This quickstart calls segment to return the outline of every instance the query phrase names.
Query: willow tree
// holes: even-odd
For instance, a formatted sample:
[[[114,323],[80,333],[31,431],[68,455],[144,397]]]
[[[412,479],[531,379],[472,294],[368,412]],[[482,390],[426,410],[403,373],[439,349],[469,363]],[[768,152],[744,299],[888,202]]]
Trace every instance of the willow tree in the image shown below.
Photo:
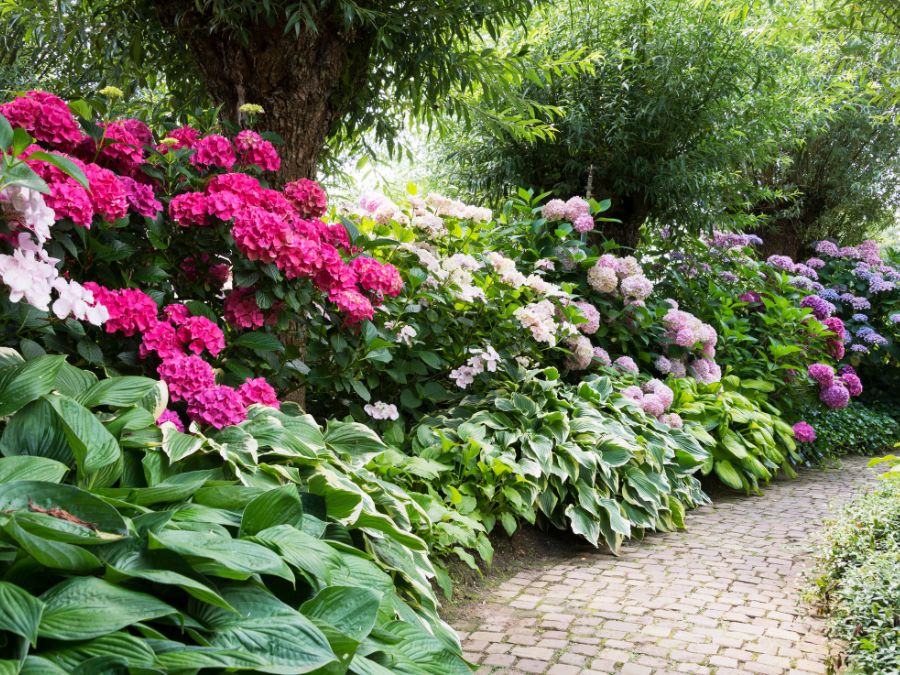
[[[242,103],[257,103],[265,109],[264,125],[284,138],[282,178],[314,175],[318,157],[330,139],[355,140],[365,134],[390,146],[402,121],[411,117],[432,125],[447,117],[471,119],[483,116],[526,136],[545,131],[530,126],[536,110],[516,95],[512,85],[526,75],[516,59],[497,52],[488,42],[503,26],[526,18],[534,0],[238,0],[4,0],[0,5],[0,16],[9,28],[4,47],[21,62],[45,61],[44,80],[88,86],[108,83],[165,86],[177,93],[173,100],[179,107],[208,101],[220,107],[223,117],[237,122]],[[472,104],[476,94],[481,105]]]

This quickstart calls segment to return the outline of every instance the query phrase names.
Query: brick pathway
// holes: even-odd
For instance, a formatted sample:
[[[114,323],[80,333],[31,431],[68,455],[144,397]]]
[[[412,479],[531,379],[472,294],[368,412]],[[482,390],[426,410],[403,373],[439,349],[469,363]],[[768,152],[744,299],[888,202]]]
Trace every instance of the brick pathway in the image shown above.
[[[688,514],[687,532],[656,534],[623,548],[620,558],[593,552],[546,568],[523,571],[488,594],[473,610],[468,624],[457,623],[468,659],[480,665],[479,673],[614,673],[648,675],[652,673],[783,674],[826,673],[827,646],[821,620],[810,616],[800,598],[804,563],[809,560],[815,534],[826,511],[875,479],[864,458],[847,458],[841,470],[802,472],[799,480],[779,480],[766,489],[763,497],[720,495],[714,504]]]

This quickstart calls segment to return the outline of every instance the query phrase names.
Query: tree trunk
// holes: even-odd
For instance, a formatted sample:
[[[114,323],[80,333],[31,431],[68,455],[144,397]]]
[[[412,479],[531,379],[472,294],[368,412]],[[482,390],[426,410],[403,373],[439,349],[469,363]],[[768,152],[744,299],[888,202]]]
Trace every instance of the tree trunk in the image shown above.
[[[357,29],[344,30],[338,18],[325,15],[316,18],[318,32],[286,33],[283,25],[264,23],[244,26],[242,36],[230,30],[210,30],[211,17],[182,0],[157,0],[156,4],[162,24],[180,36],[190,48],[212,99],[222,106],[222,115],[233,123],[241,120],[240,106],[246,103],[258,104],[266,110],[260,121],[260,128],[279,134],[285,141],[278,149],[283,163],[276,180],[280,184],[303,177],[314,178],[319,156],[329,136],[336,128],[347,108],[350,95],[365,86],[368,72],[368,60],[374,37]]]
[[[638,245],[640,237],[640,228],[647,218],[649,211],[649,205],[642,194],[633,194],[620,197],[606,195],[602,198],[608,198],[612,200],[612,204],[609,210],[600,215],[604,217],[614,218],[622,222],[616,223],[602,223],[602,233],[606,238],[611,239],[622,246],[634,249]]]

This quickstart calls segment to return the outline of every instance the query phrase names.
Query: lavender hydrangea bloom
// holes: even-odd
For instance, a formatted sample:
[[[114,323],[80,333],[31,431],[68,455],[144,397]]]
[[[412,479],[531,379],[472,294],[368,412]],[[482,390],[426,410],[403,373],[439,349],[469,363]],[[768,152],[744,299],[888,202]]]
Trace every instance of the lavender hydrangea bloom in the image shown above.
[[[853,344],[849,347],[850,351],[862,354],[869,354],[869,349],[865,345],[859,344]]]
[[[841,295],[835,290],[830,288],[826,288],[818,292],[819,297],[820,297],[831,302],[839,302],[841,299]]]
[[[799,306],[812,309],[814,316],[821,321],[827,318],[833,314],[835,310],[835,306],[831,303],[816,295],[806,296],[801,302]]]
[[[851,317],[852,320],[863,323],[868,321],[868,316],[864,314],[858,313],[857,314],[853,314]]]

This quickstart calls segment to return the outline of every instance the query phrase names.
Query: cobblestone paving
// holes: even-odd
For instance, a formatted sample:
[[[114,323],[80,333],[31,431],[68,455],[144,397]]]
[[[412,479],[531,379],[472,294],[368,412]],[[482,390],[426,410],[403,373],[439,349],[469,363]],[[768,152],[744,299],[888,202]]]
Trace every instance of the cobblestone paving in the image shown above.
[[[548,673],[556,675],[583,673],[614,673],[648,675],[652,673],[783,674],[825,673],[828,651],[822,620],[812,616],[801,600],[802,573],[813,549],[815,534],[828,510],[875,480],[864,458],[847,458],[841,470],[802,472],[799,479],[778,481],[768,487],[762,497],[720,496],[714,504],[688,514],[687,531],[654,535],[623,548],[620,558],[600,553],[575,556],[573,561],[519,573],[489,593],[466,624],[457,623],[468,660],[479,665],[479,673]]]

